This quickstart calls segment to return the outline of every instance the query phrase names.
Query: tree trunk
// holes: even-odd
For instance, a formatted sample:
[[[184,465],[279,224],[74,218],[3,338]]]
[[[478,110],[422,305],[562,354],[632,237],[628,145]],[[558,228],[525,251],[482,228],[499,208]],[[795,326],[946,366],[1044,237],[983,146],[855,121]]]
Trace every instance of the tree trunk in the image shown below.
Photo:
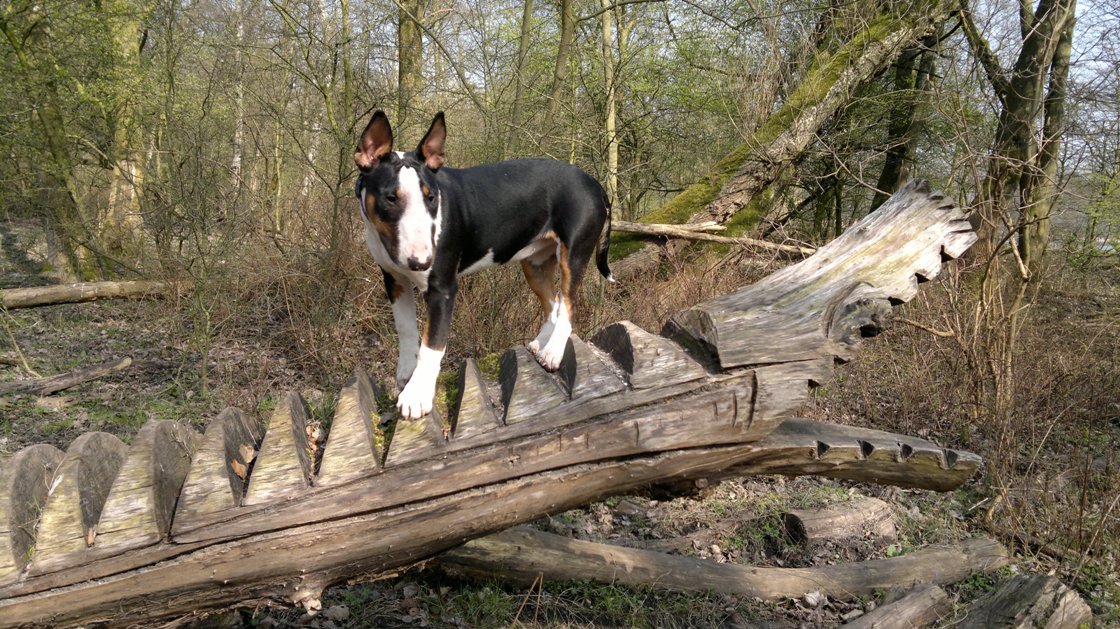
[[[522,134],[522,113],[524,97],[524,90],[527,79],[525,75],[531,32],[533,8],[533,0],[524,0],[517,59],[514,73],[515,79],[515,93],[511,116],[511,123],[506,144],[502,151],[503,155],[508,154],[518,155]]]
[[[403,0],[400,4],[398,23],[398,81],[396,137],[406,138],[417,137],[424,130],[420,128],[419,112],[414,110],[414,99],[420,93],[423,83],[422,69],[423,57],[423,34],[420,22],[424,19],[425,0]]]
[[[575,18],[572,0],[560,0],[560,13],[561,19],[560,34],[551,88],[543,126],[544,134],[551,134],[555,123],[555,119],[567,78],[571,47],[575,30]]]
[[[1027,200],[1023,208],[1023,226],[1019,233],[1019,249],[1032,279],[1037,280],[1040,276],[1042,264],[1049,241],[1051,215],[1058,196],[1058,170],[1062,137],[1066,123],[1065,118],[1065,102],[1074,24],[1073,9],[1071,5],[1070,16],[1064,29],[1059,34],[1050,69],[1049,89],[1044,102],[1044,121],[1036,168],[1032,170],[1028,185]]]
[[[606,95],[604,132],[606,140],[606,160],[607,164],[606,183],[606,191],[612,207],[617,208],[618,186],[618,169],[619,151],[616,120],[617,114],[615,63],[613,51],[613,14],[610,8],[612,0],[600,0],[601,10],[601,31],[602,59],[604,70],[604,83]]]

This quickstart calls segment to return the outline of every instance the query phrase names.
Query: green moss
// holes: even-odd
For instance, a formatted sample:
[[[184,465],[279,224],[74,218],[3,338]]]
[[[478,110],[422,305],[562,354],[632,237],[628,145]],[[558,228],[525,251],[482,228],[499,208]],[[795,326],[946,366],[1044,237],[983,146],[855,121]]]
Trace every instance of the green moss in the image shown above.
[[[483,377],[491,381],[497,381],[500,376],[500,354],[496,353],[492,353],[481,357],[476,358],[476,363]]]

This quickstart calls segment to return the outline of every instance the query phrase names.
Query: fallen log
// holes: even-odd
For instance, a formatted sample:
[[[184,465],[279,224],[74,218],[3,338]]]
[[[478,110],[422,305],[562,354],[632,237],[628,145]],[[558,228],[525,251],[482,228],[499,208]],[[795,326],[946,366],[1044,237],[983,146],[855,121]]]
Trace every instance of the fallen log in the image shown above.
[[[528,585],[542,576],[547,581],[588,579],[604,583],[617,583],[686,592],[717,592],[773,600],[819,592],[835,599],[848,599],[872,593],[877,589],[900,586],[907,587],[920,583],[950,583],[964,578],[974,571],[990,572],[1009,563],[1007,551],[997,541],[985,537],[973,538],[952,546],[932,547],[894,558],[810,568],[776,568],[744,566],[572,539],[522,526],[469,542],[438,557],[438,564],[456,574],[499,576],[519,585]]]
[[[693,225],[649,224],[624,221],[612,221],[611,231],[713,242],[717,243],[738,245],[750,248],[761,249],[800,256],[808,256],[815,252],[814,248],[805,246],[780,244],[758,239],[743,237],[730,237],[717,235],[707,232],[716,231],[706,227],[702,230],[696,229]],[[719,230],[725,229],[719,225]]]
[[[928,584],[917,587],[901,599],[879,607],[845,624],[844,627],[851,629],[892,629],[898,627],[924,627],[933,625],[950,611],[952,604],[944,590],[936,585]]]
[[[837,357],[851,357],[862,310],[841,297],[824,324],[805,334],[806,351],[760,364],[720,367],[715,360],[734,346],[684,346],[622,320],[606,327],[586,342],[573,336],[557,373],[545,372],[520,346],[501,357],[497,381],[488,380],[470,359],[463,364],[446,423],[435,415],[402,422],[362,369],[340,391],[324,448],[311,451],[306,436],[307,406],[297,394],[287,394],[275,410],[262,437],[261,423],[230,408],[210,423],[204,436],[173,422],[150,422],[127,446],[104,432],[82,435],[64,454],[51,446],[26,447],[0,467],[0,627],[24,624],[143,623],[249,600],[302,602],[313,608],[324,587],[348,579],[387,574],[478,537],[613,495],[640,492],[650,486],[753,473],[814,474],[936,489],[953,489],[974,476],[980,457],[901,435],[794,419],[812,384],[828,381]],[[915,272],[935,274],[930,262],[957,251],[964,237],[952,228],[959,210],[917,190],[909,191],[917,213],[902,212],[904,228],[870,224],[884,235],[879,247],[864,250],[867,262],[823,277],[798,277],[829,295],[850,293],[836,287],[883,287],[881,294],[904,301]],[[929,250],[914,261],[888,255],[898,248]],[[822,313],[789,311],[792,320],[820,320]],[[865,273],[875,259],[891,267],[880,273]],[[762,339],[773,332],[769,321],[754,334]],[[923,247],[906,247],[907,237],[922,239]]]
[[[125,370],[132,364],[132,359],[128,357],[123,357],[92,366],[53,376],[30,379],[24,379],[0,383],[0,395],[11,394],[27,394],[48,395]]]
[[[108,281],[0,290],[0,309],[15,309],[67,303],[78,303],[106,299],[139,299],[166,295],[175,291],[177,286],[173,283],[162,281],[135,280],[131,281]]]
[[[1092,611],[1081,597],[1054,577],[1043,575],[1018,575],[1002,584],[993,592],[976,603],[966,617],[956,626],[960,629],[986,629],[1008,627],[1042,627],[1048,629],[1075,629],[1092,621]]]
[[[862,498],[820,509],[808,510],[791,510],[783,514],[784,528],[791,539],[811,545],[823,542],[856,538],[870,538],[886,543],[897,541],[897,534],[893,514],[888,504],[875,498]]]

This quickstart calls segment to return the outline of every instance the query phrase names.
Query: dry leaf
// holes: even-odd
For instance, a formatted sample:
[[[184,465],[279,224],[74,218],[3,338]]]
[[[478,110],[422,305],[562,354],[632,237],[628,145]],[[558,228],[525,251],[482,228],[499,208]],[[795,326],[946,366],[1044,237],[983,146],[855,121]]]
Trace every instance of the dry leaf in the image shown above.
[[[257,453],[256,449],[247,444],[240,444],[239,450],[241,457],[245,464],[247,464],[254,460]]]
[[[231,459],[229,463],[232,470],[240,479],[245,480],[247,473],[247,466],[243,464],[235,459]]]
[[[96,530],[93,528],[89,528],[87,531],[86,541],[88,546],[93,546],[96,535]]]

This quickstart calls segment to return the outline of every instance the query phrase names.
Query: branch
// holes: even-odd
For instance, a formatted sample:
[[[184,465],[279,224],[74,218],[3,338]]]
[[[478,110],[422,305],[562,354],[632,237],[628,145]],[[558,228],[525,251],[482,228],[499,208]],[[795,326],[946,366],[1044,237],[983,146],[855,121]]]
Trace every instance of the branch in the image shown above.
[[[986,41],[980,33],[967,6],[967,0],[962,0],[961,7],[957,13],[960,19],[961,25],[970,47],[983,67],[989,80],[1001,103],[1006,107],[1006,99],[1009,92],[1010,86],[1004,71],[995,55]]]
[[[715,230],[712,225],[703,225],[697,229],[690,225],[684,226],[669,224],[648,224],[623,221],[612,221],[612,231],[676,238],[680,238],[730,244],[734,244],[804,256],[809,256],[815,252],[815,248],[798,245],[789,245],[774,243],[768,241],[743,237],[730,237],[714,235],[706,232]],[[721,226],[716,226],[720,232],[725,228]]]
[[[54,376],[0,383],[0,395],[22,393],[32,393],[40,395],[47,395],[122,371],[132,364],[131,357],[125,357],[89,367]]]

